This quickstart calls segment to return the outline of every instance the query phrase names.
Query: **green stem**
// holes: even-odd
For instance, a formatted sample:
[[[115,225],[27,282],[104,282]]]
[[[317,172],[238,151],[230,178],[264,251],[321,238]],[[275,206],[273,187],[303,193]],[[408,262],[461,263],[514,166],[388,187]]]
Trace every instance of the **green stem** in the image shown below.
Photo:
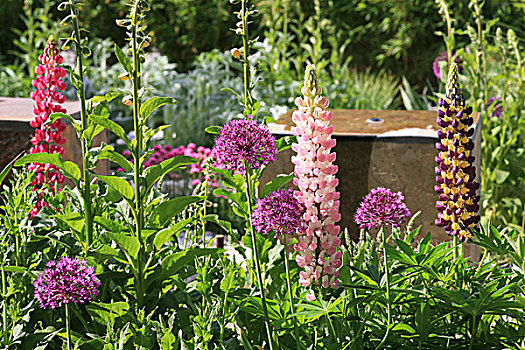
[[[381,230],[383,234],[383,256],[385,269],[386,279],[386,290],[387,312],[387,320],[389,326],[391,323],[391,309],[390,286],[390,276],[389,265],[387,255],[387,235],[386,230],[382,226]]]
[[[202,214],[203,218],[202,223],[202,237],[203,247],[206,248],[206,236],[205,238],[206,230],[206,221],[204,218],[207,214],[207,209],[208,189],[208,179],[209,173],[208,169],[208,164],[205,164],[205,168],[204,197]]]
[[[3,307],[2,311],[3,329],[3,340],[4,346],[6,346],[7,348],[8,343],[7,322],[7,304],[6,277],[4,265],[2,262],[1,269],[2,291],[2,295]]]
[[[388,337],[390,332],[391,316],[391,309],[390,286],[390,274],[386,248],[387,246],[387,233],[383,226],[381,227],[378,235],[382,235],[383,242],[383,255],[384,263],[386,278],[386,295],[387,317],[387,329],[383,338],[376,348],[376,349],[380,349],[386,341]]]
[[[143,217],[143,211],[141,193],[142,188],[140,179],[142,174],[142,168],[140,160],[142,147],[142,127],[140,117],[140,100],[139,96],[140,76],[140,64],[139,49],[137,41],[138,29],[138,7],[139,1],[136,0],[132,10],[132,52],[133,68],[132,72],[133,98],[133,113],[134,131],[136,143],[133,149],[134,167],[135,201],[135,210],[137,217],[135,231],[136,236],[139,242],[139,252],[137,257],[138,279],[136,282],[137,304],[138,308],[142,308],[144,300],[143,279],[144,275],[142,259],[144,245],[142,237]]]
[[[286,275],[288,292],[288,296],[290,304],[290,308],[291,314],[295,314],[293,299],[291,283],[291,279],[288,254],[287,247],[286,245],[285,248],[284,257],[285,263]],[[302,348],[297,327],[297,323],[296,316],[292,316],[293,323],[297,349],[302,349]]]
[[[67,350],[71,350],[71,339],[70,320],[70,313],[69,304],[65,304],[65,314],[66,332]]]
[[[86,230],[86,244],[88,250],[93,240],[93,229],[92,206],[91,193],[90,189],[91,177],[89,170],[88,154],[91,140],[87,140],[83,135],[83,132],[88,129],[88,116],[86,104],[84,81],[83,55],[82,51],[80,31],[78,21],[76,4],[72,0],[71,9],[72,21],[74,29],[75,39],[76,43],[75,44],[77,59],[77,67],[80,84],[80,88],[78,91],[78,96],[80,101],[81,111],[80,109],[82,133],[80,136],[83,164],[83,185],[81,190],[84,203]]]
[[[249,100],[248,96],[249,92],[250,77],[249,64],[249,51],[248,34],[248,30],[247,11],[246,4],[248,0],[241,0],[241,11],[242,29],[243,51],[244,57],[243,62],[244,84],[244,97],[243,95],[244,103],[244,112],[247,116],[251,111],[249,107]]]
[[[272,333],[268,313],[266,301],[266,297],[264,292],[262,275],[261,270],[259,254],[257,247],[257,243],[255,233],[252,222],[252,206],[250,170],[249,165],[245,163],[246,168],[245,172],[246,188],[246,195],[248,203],[249,229],[251,235],[253,256],[255,261],[256,270],[258,282],[258,286],[261,297],[263,310],[265,318],[265,324],[269,346],[270,350],[273,350],[273,346]]]

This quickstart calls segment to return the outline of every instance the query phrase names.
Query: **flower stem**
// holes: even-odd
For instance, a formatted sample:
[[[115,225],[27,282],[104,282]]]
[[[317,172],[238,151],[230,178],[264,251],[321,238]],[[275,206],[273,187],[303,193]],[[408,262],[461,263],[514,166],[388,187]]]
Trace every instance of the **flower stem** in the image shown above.
[[[383,338],[379,345],[375,349],[380,349],[386,341],[388,337],[390,331],[391,317],[391,309],[390,286],[390,276],[388,260],[387,255],[387,233],[383,226],[382,226],[379,231],[378,235],[382,235],[383,242],[383,255],[384,263],[386,278],[386,295],[387,317],[387,329]]]
[[[261,297],[263,310],[265,318],[265,324],[269,345],[270,350],[273,350],[272,332],[270,326],[265,294],[264,292],[262,275],[261,270],[260,261],[255,233],[252,222],[252,202],[251,198],[252,194],[251,187],[250,170],[249,165],[245,163],[246,168],[245,172],[246,190],[246,194],[248,205],[249,226],[249,230],[251,235],[252,243],[252,250],[255,263],[258,282],[258,286]]]
[[[391,309],[390,286],[390,276],[389,265],[387,255],[387,233],[383,226],[381,229],[383,238],[383,255],[384,263],[386,278],[386,290],[387,312],[387,320],[389,326],[391,323]]]
[[[86,245],[88,250],[93,240],[93,229],[92,206],[90,183],[91,183],[91,176],[89,172],[89,163],[88,154],[90,146],[90,140],[88,140],[84,137],[80,136],[83,164],[83,182],[82,195],[84,203],[86,230]],[[80,83],[80,87],[77,91],[81,107],[81,123],[82,131],[88,130],[88,116],[86,104],[84,81],[83,58],[80,31],[77,14],[77,9],[74,0],[71,5],[72,22],[73,24],[76,44],[75,44],[77,59],[77,67]]]
[[[290,310],[291,314],[294,314],[294,307],[292,291],[291,283],[291,279],[288,254],[287,248],[286,244],[284,250],[284,255],[286,274],[288,293],[289,300],[290,304]],[[301,345],[297,327],[297,323],[296,316],[292,316],[293,323],[297,349],[302,349],[302,345]]]
[[[243,98],[244,104],[244,112],[247,116],[251,111],[249,107],[249,87],[250,81],[249,58],[248,28],[247,9],[246,7],[248,0],[241,0],[241,11],[242,29],[243,51],[243,62],[244,84],[244,94]]]
[[[71,350],[71,339],[70,320],[70,313],[69,304],[66,303],[65,306],[65,314],[66,332],[67,350]]]
[[[137,258],[138,272],[138,277],[136,283],[137,303],[138,309],[143,306],[144,293],[143,286],[143,280],[144,274],[142,261],[143,245],[142,237],[143,217],[143,211],[141,194],[142,188],[140,179],[142,174],[142,166],[140,160],[142,145],[142,127],[140,117],[140,100],[139,96],[140,82],[140,64],[139,49],[137,41],[138,31],[138,9],[139,1],[136,0],[132,10],[132,38],[131,42],[132,46],[133,64],[132,76],[133,94],[133,111],[134,131],[136,143],[133,150],[134,166],[135,200],[135,209],[137,217],[135,231],[140,246]]]

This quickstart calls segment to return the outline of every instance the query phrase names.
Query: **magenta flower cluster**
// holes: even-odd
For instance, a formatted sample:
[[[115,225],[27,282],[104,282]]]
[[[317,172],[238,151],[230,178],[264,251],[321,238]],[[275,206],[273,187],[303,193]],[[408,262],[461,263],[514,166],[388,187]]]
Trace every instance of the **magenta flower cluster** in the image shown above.
[[[435,58],[432,66],[434,74],[438,79],[441,79],[441,72],[439,62],[444,62],[448,61],[448,53],[446,52],[440,52]],[[459,59],[456,57],[454,61],[459,64]],[[458,67],[459,71],[461,71],[461,67]]]
[[[401,192],[394,192],[384,187],[379,187],[372,190],[364,197],[357,210],[354,219],[357,225],[362,229],[378,229],[385,226],[398,227],[407,219],[412,215],[404,202],[405,198]]]
[[[257,233],[266,234],[273,234],[276,238],[279,237],[283,243],[288,243],[296,234],[304,231],[305,225],[303,218],[305,211],[305,207],[296,200],[292,189],[281,189],[267,195],[264,199],[259,199],[252,214],[252,223]]]
[[[167,144],[163,146],[159,145],[154,145],[154,151],[150,158],[143,163],[145,168],[157,165],[166,160],[179,156],[187,156],[192,157],[198,160],[198,162],[190,165],[189,173],[195,177],[192,181],[192,185],[195,186],[205,180],[204,167],[205,163],[212,159],[212,149],[202,146],[198,146],[194,143],[190,143],[186,146],[182,145],[175,148]],[[216,188],[218,184],[216,179],[209,179],[210,186]],[[122,153],[126,158],[131,159],[131,151],[127,150]],[[172,179],[176,177],[175,172],[169,175]],[[121,167],[117,171],[124,171]]]
[[[499,98],[495,97],[490,97],[487,102],[488,109],[492,107],[492,112],[491,117],[501,117],[503,114],[503,107],[501,103],[503,101]]]
[[[64,155],[63,145],[66,140],[60,135],[65,129],[65,125],[60,118],[51,123],[49,116],[53,113],[67,111],[59,105],[65,102],[65,96],[59,91],[65,89],[66,85],[62,79],[66,76],[66,70],[60,66],[63,60],[55,40],[50,38],[45,48],[44,53],[39,56],[40,63],[35,69],[37,76],[32,82],[32,86],[36,89],[31,93],[31,98],[35,101],[34,118],[29,124],[35,129],[34,137],[30,140],[33,146],[29,153],[57,153]],[[29,170],[35,173],[33,180],[31,184],[38,193],[38,199],[31,211],[31,217],[35,217],[43,207],[51,207],[44,198],[44,190],[49,189],[54,195],[57,184],[63,183],[65,179],[57,167],[50,164],[33,163],[29,166]]]
[[[35,289],[34,295],[41,308],[48,309],[60,308],[66,304],[75,303],[79,303],[84,304],[90,301],[99,294],[100,281],[95,274],[93,267],[87,265],[85,260],[81,260],[65,256],[57,261],[49,261],[45,270],[33,283]]]
[[[293,144],[292,149],[298,154],[292,157],[292,162],[295,166],[293,184],[299,188],[294,194],[299,202],[306,207],[306,211],[303,217],[306,223],[306,229],[298,234],[298,241],[294,247],[297,252],[296,261],[301,268],[299,283],[302,287],[307,287],[314,283],[326,288],[331,287],[336,288],[339,284],[339,269],[342,264],[342,253],[339,248],[341,241],[339,237],[340,227],[337,223],[341,218],[339,211],[340,203],[339,199],[340,194],[336,189],[339,181],[335,175],[339,169],[334,163],[336,156],[335,152],[330,152],[337,142],[332,138],[333,126],[329,124],[333,114],[326,110],[329,102],[326,97],[321,96],[321,89],[318,84],[314,65],[309,65],[306,70],[304,87],[302,88],[303,98],[298,97],[295,102],[299,110],[293,113],[292,119],[297,125],[291,129],[297,137],[297,143]]]
[[[232,120],[221,128],[219,137],[215,141],[215,145],[213,149],[213,154],[219,165],[231,170],[244,174],[247,165],[252,169],[259,169],[275,160],[278,152],[275,143],[275,139],[269,130],[267,126],[258,123],[252,119],[241,119],[237,120]]]

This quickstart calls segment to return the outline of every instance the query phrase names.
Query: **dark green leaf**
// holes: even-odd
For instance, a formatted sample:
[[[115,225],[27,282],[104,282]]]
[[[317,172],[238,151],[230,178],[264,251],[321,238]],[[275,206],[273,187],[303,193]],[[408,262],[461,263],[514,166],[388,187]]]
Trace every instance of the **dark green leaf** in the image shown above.
[[[158,108],[162,106],[167,104],[172,105],[177,103],[176,99],[169,97],[163,97],[155,96],[147,100],[141,105],[140,110],[140,115],[142,119],[142,122],[145,122],[154,111]]]
[[[149,217],[156,224],[160,227],[164,227],[171,219],[180,213],[187,208],[191,204],[202,200],[205,198],[202,196],[181,196],[161,203],[153,209]]]
[[[261,198],[263,198],[272,192],[282,188],[289,182],[294,178],[294,174],[292,173],[287,175],[285,174],[280,174],[278,175],[272,180],[265,185],[264,186],[261,192]]]
[[[186,227],[187,225],[193,221],[193,218],[189,218],[178,222],[174,225],[168,228],[163,229],[159,231],[156,235],[154,239],[154,244],[157,249],[159,249],[175,234],[176,234]]]
[[[35,153],[25,155],[17,161],[15,162],[15,166],[21,166],[30,163],[37,163],[46,164],[48,163],[56,166],[63,171],[64,175],[69,178],[73,180],[77,185],[80,180],[81,174],[79,167],[73,162],[69,161],[64,161],[61,155],[57,153],[52,154],[46,153]]]

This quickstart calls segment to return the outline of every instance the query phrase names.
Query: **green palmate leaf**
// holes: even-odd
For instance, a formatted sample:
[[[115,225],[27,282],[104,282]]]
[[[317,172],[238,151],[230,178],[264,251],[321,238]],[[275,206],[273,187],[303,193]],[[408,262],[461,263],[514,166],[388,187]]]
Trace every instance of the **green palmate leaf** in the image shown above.
[[[144,171],[145,176],[146,180],[146,194],[162,176],[166,174],[174,171],[178,168],[188,165],[193,164],[198,162],[198,160],[192,157],[186,156],[178,156],[166,160],[157,165],[149,167]]]
[[[289,182],[294,178],[294,174],[292,173],[287,175],[285,174],[281,174],[277,175],[274,179],[266,184],[263,188],[261,192],[261,199],[270,193],[282,188]]]
[[[159,227],[163,227],[174,217],[179,214],[184,210],[191,204],[202,200],[206,197],[203,196],[182,196],[161,203],[153,209],[150,215],[150,220]]]
[[[211,255],[220,253],[225,251],[224,249],[210,248],[190,248],[167,256],[161,263],[161,265],[166,275],[171,276],[178,273],[184,267],[193,262],[194,258],[197,257]]]
[[[193,218],[189,218],[184,220],[183,220],[168,228],[162,230],[157,233],[154,239],[154,244],[157,249],[159,249],[175,234],[176,234],[186,227],[189,224],[193,221]]]
[[[107,118],[101,116],[95,115],[90,115],[89,118],[95,123],[106,128],[112,132],[116,135],[122,140],[131,148],[131,142],[128,138],[125,131],[121,126]]]
[[[296,136],[285,136],[276,141],[276,146],[278,151],[280,152],[289,148],[291,148],[292,144],[297,142],[297,140]]]
[[[107,231],[106,233],[108,237],[109,237],[124,251],[132,258],[135,259],[137,258],[140,247],[140,243],[136,237],[118,233],[110,231]]]
[[[31,163],[51,164],[61,169],[64,175],[74,181],[77,186],[81,177],[81,173],[79,168],[74,162],[68,161],[64,161],[61,155],[57,153],[53,154],[45,153],[37,153],[33,154],[29,154],[25,155],[21,158],[15,162],[15,166],[22,166],[26,164]]]
[[[131,172],[133,168],[133,164],[122,155],[114,150],[113,147],[108,145],[100,152],[98,158],[101,159],[107,159],[112,162],[117,164],[124,169],[125,172]]]
[[[54,215],[53,217],[64,223],[70,227],[72,229],[78,232],[83,232],[85,223],[84,218],[80,213],[70,213],[68,214]]]
[[[116,43],[115,45],[115,53],[118,60],[124,69],[131,75],[132,71],[132,65],[130,60],[122,50]]]
[[[205,131],[208,133],[213,134],[220,134],[221,127],[219,126],[210,126],[206,128],[205,127]]]
[[[172,105],[177,103],[176,99],[169,97],[161,97],[155,96],[147,100],[141,105],[140,110],[140,115],[142,119],[142,122],[145,122],[154,111],[160,107],[167,104]]]
[[[124,179],[120,178],[116,176],[106,176],[94,174],[93,175],[105,183],[124,197],[126,200],[131,201],[134,196],[134,191],[129,182]]]

